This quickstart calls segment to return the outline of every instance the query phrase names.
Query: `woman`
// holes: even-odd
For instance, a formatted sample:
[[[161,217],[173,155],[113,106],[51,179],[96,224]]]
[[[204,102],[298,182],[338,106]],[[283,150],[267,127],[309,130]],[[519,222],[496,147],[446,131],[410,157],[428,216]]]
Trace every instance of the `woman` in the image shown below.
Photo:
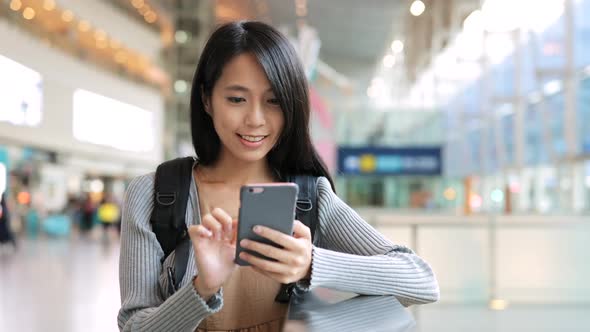
[[[186,273],[178,290],[172,296],[167,293],[166,269],[173,264],[173,254],[160,263],[163,253],[149,223],[152,208],[154,175],[150,174],[134,179],[128,188],[123,216],[120,273],[122,306],[117,319],[122,331],[265,331],[280,330],[287,306],[274,301],[281,283],[296,282],[299,288],[307,290],[318,286],[371,295],[391,294],[407,305],[437,301],[439,294],[437,282],[429,265],[407,248],[391,243],[365,222],[333,192],[333,183],[328,171],[312,146],[308,128],[310,114],[307,83],[299,60],[289,41],[274,28],[260,22],[236,22],[222,26],[212,34],[202,54],[194,77],[191,96],[191,120],[193,143],[198,159],[194,165],[186,218],[193,247]],[[274,258],[277,262],[264,261],[252,256],[243,256],[253,267],[237,268],[234,262],[235,248],[231,241],[239,206],[239,188],[246,183],[279,182],[287,176],[298,174],[318,175],[318,228],[312,245],[309,228],[295,220],[293,237],[262,228],[259,234],[282,245],[283,249],[274,249],[259,243],[240,243],[245,247]]]

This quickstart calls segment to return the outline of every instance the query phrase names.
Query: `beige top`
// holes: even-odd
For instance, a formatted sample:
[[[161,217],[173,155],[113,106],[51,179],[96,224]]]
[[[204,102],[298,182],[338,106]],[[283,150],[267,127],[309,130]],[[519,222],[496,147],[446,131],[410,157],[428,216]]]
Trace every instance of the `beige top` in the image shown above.
[[[321,287],[368,295],[394,295],[405,305],[435,302],[439,296],[439,288],[433,271],[425,261],[406,247],[394,244],[381,235],[333,193],[328,179],[321,177],[318,183],[318,205],[317,242],[313,249],[313,269],[311,281],[312,288]],[[119,330],[127,332],[146,331],[163,332],[178,331],[188,328],[197,329],[201,321],[224,307],[222,298],[217,293],[207,304],[196,294],[192,281],[194,276],[198,274],[193,250],[191,250],[185,277],[178,291],[171,297],[162,290],[168,290],[167,268],[174,266],[172,258],[161,264],[163,253],[149,223],[154,199],[154,173],[133,179],[128,188],[124,205],[121,239],[120,271],[121,307],[118,317]],[[187,227],[197,220],[197,197],[196,186],[192,185],[190,204],[187,208],[186,219]],[[269,304],[275,292],[268,292]],[[251,304],[253,300],[249,299],[243,303]],[[352,327],[344,324],[343,329]]]
[[[200,324],[196,331],[201,332],[206,331],[210,332],[219,331],[254,332],[260,332],[281,331],[287,312],[288,305],[274,301],[281,286],[278,282],[255,271],[249,267],[238,267],[223,287],[223,308],[218,312],[205,318]]]

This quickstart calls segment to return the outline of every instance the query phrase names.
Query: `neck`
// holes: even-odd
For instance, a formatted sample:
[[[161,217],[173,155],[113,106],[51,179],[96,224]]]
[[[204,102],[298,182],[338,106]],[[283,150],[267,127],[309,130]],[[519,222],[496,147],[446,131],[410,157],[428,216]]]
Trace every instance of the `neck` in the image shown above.
[[[263,159],[255,162],[250,162],[236,159],[221,151],[219,158],[213,165],[204,168],[203,171],[204,178],[206,182],[212,182],[230,184],[239,186],[250,183],[261,183],[274,181],[276,177],[274,173],[268,164],[267,160]]]

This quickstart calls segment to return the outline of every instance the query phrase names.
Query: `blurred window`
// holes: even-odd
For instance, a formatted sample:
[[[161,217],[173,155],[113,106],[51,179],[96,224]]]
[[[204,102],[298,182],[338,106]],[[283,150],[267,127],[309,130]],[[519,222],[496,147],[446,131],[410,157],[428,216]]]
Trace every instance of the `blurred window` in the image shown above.
[[[547,152],[543,148],[543,137],[541,117],[539,106],[538,104],[529,104],[525,112],[525,142],[524,156],[526,164],[532,166],[547,161]]]
[[[79,89],[74,92],[73,113],[73,133],[75,138],[81,141],[95,144],[108,146],[125,151],[140,152],[146,152],[152,150],[154,146],[155,133],[153,113],[135,106],[91,92]]]
[[[563,91],[547,97],[547,109],[550,121],[552,140],[552,151],[556,157],[561,157],[565,156],[566,150],[566,146],[564,130],[564,108],[565,108]]]
[[[514,112],[506,115],[501,118],[501,124],[503,140],[505,151],[504,149],[505,157],[505,162],[509,165],[515,163],[515,150],[514,127]]]
[[[21,64],[1,55],[0,56],[0,121],[4,121],[9,122],[15,125],[37,126],[41,123],[42,113],[42,78],[39,73]]]

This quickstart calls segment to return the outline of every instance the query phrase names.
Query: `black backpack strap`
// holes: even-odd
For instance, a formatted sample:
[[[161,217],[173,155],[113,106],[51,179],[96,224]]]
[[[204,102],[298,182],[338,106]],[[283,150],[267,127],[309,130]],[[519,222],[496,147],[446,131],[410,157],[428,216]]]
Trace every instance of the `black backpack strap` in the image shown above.
[[[311,229],[312,243],[314,242],[318,219],[317,194],[317,185],[318,177],[306,175],[287,177],[288,182],[292,182],[297,184],[299,188],[296,207],[296,213],[295,218]],[[285,303],[289,301],[295,283],[290,284],[282,284],[278,294],[275,298],[275,301]]]
[[[165,162],[158,166],[155,176],[154,193],[154,205],[150,220],[153,230],[164,253],[163,262],[175,249],[175,267],[168,269],[169,292],[173,293],[178,287],[185,273],[190,249],[190,243],[185,219],[193,166],[195,160],[192,156],[184,158],[179,158]]]

